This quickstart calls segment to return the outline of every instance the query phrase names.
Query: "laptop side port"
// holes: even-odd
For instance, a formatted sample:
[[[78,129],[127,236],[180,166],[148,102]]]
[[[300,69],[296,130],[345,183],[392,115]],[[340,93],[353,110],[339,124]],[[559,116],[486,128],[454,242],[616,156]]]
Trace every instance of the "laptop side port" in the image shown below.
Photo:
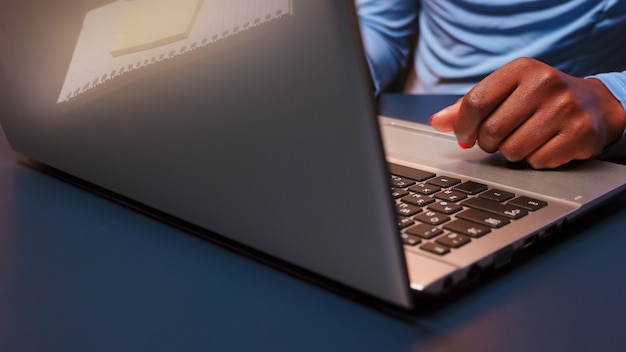
[[[525,239],[522,245],[522,248],[527,248],[531,246],[537,241],[538,237],[538,235],[536,234],[530,236]]]
[[[512,246],[508,246],[499,250],[494,254],[493,265],[494,269],[498,269],[508,264],[512,261],[513,254],[513,250]]]
[[[447,276],[449,277],[446,277],[443,283],[443,286],[444,292],[447,292],[451,290],[453,286],[453,280],[451,276]]]
[[[468,271],[468,272],[466,276],[467,280],[473,280],[477,278],[481,275],[482,271],[482,268],[477,264],[473,264]]]
[[[557,227],[557,225],[552,225],[545,229],[540,235],[541,238],[546,238],[550,236],[556,231]]]

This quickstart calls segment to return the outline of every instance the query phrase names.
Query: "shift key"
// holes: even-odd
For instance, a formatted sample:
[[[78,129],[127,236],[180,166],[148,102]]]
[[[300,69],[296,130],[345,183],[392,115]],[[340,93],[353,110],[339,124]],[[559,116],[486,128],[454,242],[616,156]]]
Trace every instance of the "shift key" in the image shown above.
[[[470,208],[477,209],[489,212],[498,215],[504,216],[511,219],[518,219],[524,217],[529,213],[526,210],[520,207],[508,204],[504,204],[497,202],[485,199],[479,198],[472,198],[465,201],[461,204]]]
[[[509,219],[505,217],[482,211],[474,209],[468,209],[456,215],[456,217],[462,219],[473,222],[479,224],[485,225],[492,228],[499,228],[510,223]]]

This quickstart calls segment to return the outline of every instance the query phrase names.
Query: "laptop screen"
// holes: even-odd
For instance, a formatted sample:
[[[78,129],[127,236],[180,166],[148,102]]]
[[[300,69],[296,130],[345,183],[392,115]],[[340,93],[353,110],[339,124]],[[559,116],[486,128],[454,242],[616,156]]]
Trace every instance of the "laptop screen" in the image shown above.
[[[272,76],[276,82],[289,73],[290,67],[278,68],[265,62],[263,70],[256,70],[254,74],[242,70],[253,67],[249,58],[268,60],[277,53],[288,55],[290,51],[284,44],[297,25],[291,0],[263,0],[251,5],[248,1],[170,0],[140,0],[96,1],[57,0],[52,2],[30,1],[9,1],[2,4],[2,35],[1,39],[5,86],[10,88],[20,110],[29,109],[35,114],[44,113],[48,118],[92,116],[101,105],[128,104],[128,94],[152,100],[152,106],[164,105],[174,98],[190,105],[190,96],[221,95],[228,89],[239,89],[237,80],[245,75],[251,84],[269,81]],[[168,101],[159,105],[159,98],[164,98]]]
[[[388,300],[409,304],[407,277],[388,191],[388,180],[368,72],[361,46],[353,0],[52,0],[3,0],[0,4],[0,89],[3,103],[0,121],[11,147],[30,158],[196,226],[210,230],[259,251]]]
[[[2,122],[13,146],[31,157],[64,169],[65,160],[75,160],[84,150],[84,138],[94,139],[90,147],[105,146],[93,152],[111,154],[111,144],[125,148],[141,134],[140,144],[151,145],[149,138],[176,133],[189,133],[185,127],[200,120],[206,134],[229,124],[232,128],[257,124],[264,134],[264,125],[299,123],[305,130],[303,114],[319,116],[325,111],[350,106],[345,87],[361,87],[354,97],[362,102],[362,113],[370,114],[369,85],[357,68],[363,65],[352,33],[338,31],[336,24],[343,15],[326,2],[311,4],[307,1],[279,0],[248,1],[242,0],[58,0],[46,2],[31,0],[7,0],[0,3],[1,87],[6,102],[3,108],[12,110]],[[33,145],[35,141],[65,150],[53,151]],[[10,135],[28,133],[29,141]],[[248,133],[247,128],[240,128],[240,134]],[[341,2],[345,12],[347,2]]]

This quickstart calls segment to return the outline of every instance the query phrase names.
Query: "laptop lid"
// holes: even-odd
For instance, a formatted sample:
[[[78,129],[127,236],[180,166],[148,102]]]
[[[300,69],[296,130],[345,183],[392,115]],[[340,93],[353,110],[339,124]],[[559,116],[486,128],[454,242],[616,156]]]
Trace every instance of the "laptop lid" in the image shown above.
[[[206,229],[232,241],[377,298],[406,308],[412,305],[404,259],[388,189],[388,177],[352,0],[265,0],[252,3],[247,0],[148,1],[60,0],[51,1],[7,0],[0,3],[0,91],[3,99],[1,123],[10,144],[16,151],[39,162],[199,228]]]

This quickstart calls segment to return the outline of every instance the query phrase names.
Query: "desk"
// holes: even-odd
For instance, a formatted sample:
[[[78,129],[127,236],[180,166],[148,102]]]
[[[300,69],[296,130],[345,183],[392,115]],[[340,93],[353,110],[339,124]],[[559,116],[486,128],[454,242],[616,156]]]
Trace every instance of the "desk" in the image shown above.
[[[327,351],[609,351],[626,350],[626,277],[623,272],[626,267],[626,196],[618,198],[567,229],[568,240],[514,267],[496,280],[489,281],[435,312],[404,320],[387,315],[210,243],[71,185],[18,164],[2,136],[0,143],[0,351]],[[393,104],[411,104],[411,98],[404,98]]]

